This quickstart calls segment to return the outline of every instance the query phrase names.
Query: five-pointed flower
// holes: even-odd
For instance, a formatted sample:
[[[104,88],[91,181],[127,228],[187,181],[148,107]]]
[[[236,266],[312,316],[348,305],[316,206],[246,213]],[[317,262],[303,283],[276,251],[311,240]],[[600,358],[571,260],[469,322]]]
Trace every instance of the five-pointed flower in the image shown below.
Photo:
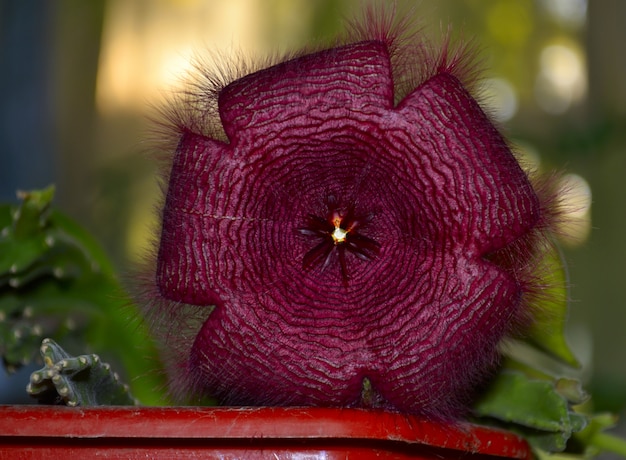
[[[171,313],[192,304],[202,317],[202,325],[169,332],[183,337],[172,373],[175,384],[230,404],[358,406],[375,405],[414,413],[456,415],[469,395],[497,359],[497,345],[523,314],[528,287],[525,275],[532,244],[519,244],[536,236],[542,224],[542,205],[530,182],[496,128],[464,86],[459,56],[438,55],[407,94],[396,103],[401,70],[392,68],[396,51],[392,39],[377,37],[291,59],[232,81],[217,90],[217,109],[226,139],[206,135],[196,126],[182,120],[177,127],[180,136],[169,175],[155,279],[160,296],[171,301]],[[518,251],[521,259],[500,256]],[[160,319],[167,324],[173,316],[162,314]]]

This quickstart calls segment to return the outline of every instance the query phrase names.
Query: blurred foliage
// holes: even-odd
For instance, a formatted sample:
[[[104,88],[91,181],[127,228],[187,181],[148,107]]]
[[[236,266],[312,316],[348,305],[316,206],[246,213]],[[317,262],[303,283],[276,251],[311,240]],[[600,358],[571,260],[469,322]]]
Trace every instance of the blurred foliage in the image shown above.
[[[0,354],[6,369],[10,372],[37,359],[37,351],[42,337],[51,337],[68,348],[88,352],[97,351],[125,368],[135,394],[146,404],[155,404],[161,401],[156,390],[163,383],[154,370],[158,365],[155,351],[134,310],[118,284],[111,265],[94,239],[75,223],[51,207],[54,189],[50,187],[44,190],[20,193],[21,202],[18,206],[0,205]]]
[[[517,432],[527,438],[535,448],[550,452],[560,452],[565,450],[568,441],[573,433],[580,432],[587,424],[587,418],[571,409],[571,404],[582,403],[586,398],[578,382],[562,379],[551,381],[547,379],[533,379],[518,371],[503,371],[489,385],[488,392],[480,398],[474,407],[475,414],[480,417],[487,417],[498,421],[507,428]]]
[[[550,251],[537,271],[546,275],[542,282],[545,287],[541,295],[541,300],[534,309],[533,314],[534,321],[527,333],[526,339],[530,344],[567,365],[579,369],[580,364],[568,345],[565,334],[565,328],[569,312],[566,271],[565,264],[558,249]]]
[[[589,412],[589,398],[582,388],[580,382],[574,379],[559,378],[545,374],[539,379],[535,370],[510,370],[506,368],[495,377],[474,406],[475,422],[503,428],[515,432],[529,441],[537,457],[544,460],[571,459],[586,459],[594,457],[604,452],[610,452],[626,457],[626,440],[606,433],[607,429],[613,428],[617,419],[611,414],[594,414]]]

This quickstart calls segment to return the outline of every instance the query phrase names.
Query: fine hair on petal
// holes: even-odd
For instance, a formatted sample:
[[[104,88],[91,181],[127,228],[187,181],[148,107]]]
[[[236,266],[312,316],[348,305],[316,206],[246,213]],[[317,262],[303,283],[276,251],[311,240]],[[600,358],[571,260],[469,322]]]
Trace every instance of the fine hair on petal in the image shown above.
[[[405,5],[399,6],[397,2],[372,2],[365,5],[360,15],[353,19],[347,21],[347,32],[343,40],[348,43],[372,40],[383,42],[388,48],[393,72],[395,103],[399,103],[404,97],[427,80],[440,73],[448,73],[455,76],[475,97],[480,98],[477,90],[482,70],[482,65],[476,44],[462,36],[453,37],[451,26],[441,28],[439,35],[443,38],[437,41],[428,37],[425,27],[420,21],[418,8],[414,5]]]

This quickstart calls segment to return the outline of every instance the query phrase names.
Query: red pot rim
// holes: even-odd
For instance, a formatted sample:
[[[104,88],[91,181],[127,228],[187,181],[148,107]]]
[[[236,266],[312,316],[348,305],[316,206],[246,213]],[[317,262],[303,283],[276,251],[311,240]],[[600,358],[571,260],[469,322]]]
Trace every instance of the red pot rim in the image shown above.
[[[152,458],[164,454],[178,458],[188,458],[187,454],[202,452],[205,458],[273,458],[373,458],[458,458],[470,453],[483,456],[531,459],[532,454],[526,441],[510,432],[464,423],[454,424],[437,423],[417,417],[380,411],[353,409],[299,408],[147,407],[85,407],[73,408],[54,406],[0,406],[0,457],[5,458],[68,458],[72,455],[88,455],[105,449],[115,458]]]

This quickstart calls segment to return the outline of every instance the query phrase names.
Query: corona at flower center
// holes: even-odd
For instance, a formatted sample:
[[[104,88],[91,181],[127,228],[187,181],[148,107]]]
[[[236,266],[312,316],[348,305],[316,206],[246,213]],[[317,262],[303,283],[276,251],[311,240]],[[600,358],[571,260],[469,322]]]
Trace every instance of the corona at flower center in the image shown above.
[[[346,208],[340,208],[335,197],[330,195],[327,200],[328,211],[325,218],[312,214],[308,215],[306,225],[298,230],[302,235],[313,238],[316,242],[313,246],[303,257],[303,267],[306,271],[316,266],[324,270],[332,264],[338,263],[344,283],[346,283],[350,277],[348,273],[348,264],[346,260],[346,251],[361,260],[368,261],[372,260],[378,256],[380,249],[380,243],[362,234],[361,230],[368,225],[373,218],[373,214],[366,216],[356,216],[353,205]]]
[[[341,244],[346,242],[348,231],[344,229],[339,226],[335,226],[335,228],[332,234],[332,237],[335,245]]]
[[[338,212],[334,211],[332,214],[332,222],[334,226],[334,229],[331,235],[334,243],[336,245],[340,244],[345,243],[350,229],[345,229],[341,227],[342,218]]]

